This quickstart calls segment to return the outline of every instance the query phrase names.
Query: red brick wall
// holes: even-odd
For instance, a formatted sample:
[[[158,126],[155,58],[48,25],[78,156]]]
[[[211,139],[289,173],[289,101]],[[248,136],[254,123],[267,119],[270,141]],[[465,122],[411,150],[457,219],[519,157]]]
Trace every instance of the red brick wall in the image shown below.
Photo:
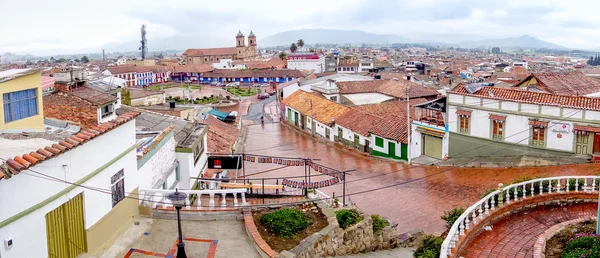
[[[93,126],[98,125],[97,112],[97,107],[89,102],[60,92],[56,92],[43,98],[44,104],[44,116],[48,118],[79,123],[82,127],[87,128]]]

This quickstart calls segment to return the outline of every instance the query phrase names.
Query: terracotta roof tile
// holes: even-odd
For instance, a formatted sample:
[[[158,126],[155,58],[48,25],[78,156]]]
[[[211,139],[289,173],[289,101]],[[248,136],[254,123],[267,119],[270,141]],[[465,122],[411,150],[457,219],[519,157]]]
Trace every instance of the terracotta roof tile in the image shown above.
[[[406,97],[406,88],[409,87],[409,98],[415,98],[436,96],[440,94],[434,89],[424,87],[418,84],[405,80],[398,79],[400,80],[383,80],[361,81],[339,82],[336,83],[339,89],[340,94],[374,93],[379,93],[398,98],[405,99]]]
[[[24,154],[22,157],[23,159],[32,164],[34,164],[38,162],[39,160],[28,154]]]
[[[335,102],[309,93],[301,90],[298,90],[283,100],[282,103],[300,112],[301,113],[313,118],[319,122],[329,126],[332,126],[337,118],[350,110],[350,109]]]
[[[22,157],[16,156],[13,160],[20,164],[22,166],[26,168],[27,168],[32,164],[29,162],[23,158]]]
[[[238,137],[239,131],[236,127],[230,124],[223,122],[211,115],[205,122],[208,126],[207,142],[208,148],[209,153],[230,153],[233,149]]]
[[[206,56],[225,55],[230,55],[232,56],[237,54],[237,52],[236,47],[226,47],[224,48],[215,48],[193,49],[188,49],[181,55],[188,56]]]
[[[565,95],[557,95],[549,93],[528,91],[524,90],[503,88],[488,86],[483,87],[478,91],[472,94],[467,91],[464,87],[464,84],[460,84],[449,93],[454,94],[479,97],[487,99],[503,100],[542,105],[555,106],[570,108],[600,111],[600,99],[581,96]]]
[[[55,157],[85,142],[85,140],[90,140],[101,134],[100,132],[94,133],[87,131],[82,131],[75,136],[73,136],[61,141],[57,144],[53,144],[42,149],[41,148],[34,152],[30,152],[29,154],[23,154],[21,157],[17,156],[13,159],[9,159],[4,163],[0,164],[0,179],[7,179],[21,171],[50,158]],[[110,127],[111,129],[122,124],[130,121],[140,114],[137,112],[129,112],[118,117],[125,118],[123,119],[119,119],[120,122],[116,123],[112,122],[107,122],[99,125],[106,128]],[[103,133],[107,131],[106,129]]]
[[[536,85],[538,89],[551,93],[562,95],[585,95],[600,92],[600,81],[589,77],[579,71],[571,71],[567,72],[552,72],[534,73],[519,82],[515,86],[519,87],[524,82],[529,80],[530,78],[535,77],[538,83]]]

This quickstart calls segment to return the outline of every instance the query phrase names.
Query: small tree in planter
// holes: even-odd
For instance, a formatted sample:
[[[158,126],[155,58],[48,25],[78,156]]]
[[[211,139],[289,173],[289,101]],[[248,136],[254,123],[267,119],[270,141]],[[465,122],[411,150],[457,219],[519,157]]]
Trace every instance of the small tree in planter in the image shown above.
[[[344,210],[340,210],[335,212],[337,221],[338,221],[339,226],[343,229],[345,229],[352,225],[353,225],[361,221],[361,218],[359,214],[356,210],[352,210],[346,209]]]
[[[448,228],[452,227],[452,226],[459,217],[464,213],[465,209],[460,207],[456,207],[449,211],[446,211],[442,217],[441,215],[441,219],[445,221],[446,221],[446,225]]]

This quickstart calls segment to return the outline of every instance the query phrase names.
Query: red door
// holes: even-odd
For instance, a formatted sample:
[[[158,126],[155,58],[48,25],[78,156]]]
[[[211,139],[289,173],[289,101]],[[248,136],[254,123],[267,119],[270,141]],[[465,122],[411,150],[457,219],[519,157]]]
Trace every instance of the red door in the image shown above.
[[[599,153],[600,151],[600,133],[595,133],[594,138],[593,149],[593,153]]]

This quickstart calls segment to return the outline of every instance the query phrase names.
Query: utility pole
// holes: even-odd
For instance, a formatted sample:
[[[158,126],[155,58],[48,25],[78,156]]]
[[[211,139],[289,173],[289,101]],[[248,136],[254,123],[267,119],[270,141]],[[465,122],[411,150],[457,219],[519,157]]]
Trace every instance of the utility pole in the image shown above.
[[[411,163],[411,140],[412,124],[410,120],[410,111],[409,92],[409,88],[408,84],[406,88],[407,116],[407,130],[408,140],[407,153],[407,157],[408,165],[412,164]]]
[[[141,42],[140,40],[141,45],[139,49],[140,51],[141,49],[141,54],[142,60],[146,60],[145,59],[147,52],[147,47],[146,30],[146,26],[144,23],[141,28]]]
[[[102,53],[102,61],[105,61],[105,51],[103,48]]]

